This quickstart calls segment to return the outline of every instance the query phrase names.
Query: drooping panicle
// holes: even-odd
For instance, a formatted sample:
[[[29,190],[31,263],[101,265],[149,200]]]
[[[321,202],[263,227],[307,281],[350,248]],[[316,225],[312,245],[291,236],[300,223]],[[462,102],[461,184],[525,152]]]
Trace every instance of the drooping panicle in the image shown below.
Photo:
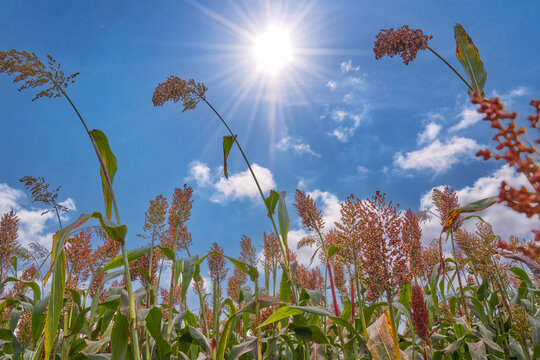
[[[376,59],[378,59],[386,55],[392,57],[396,55],[400,55],[406,65],[410,62],[415,59],[419,50],[425,50],[428,45],[428,40],[432,38],[432,36],[425,35],[421,29],[410,29],[408,25],[405,25],[397,29],[382,29],[377,35],[373,51],[374,51]]]

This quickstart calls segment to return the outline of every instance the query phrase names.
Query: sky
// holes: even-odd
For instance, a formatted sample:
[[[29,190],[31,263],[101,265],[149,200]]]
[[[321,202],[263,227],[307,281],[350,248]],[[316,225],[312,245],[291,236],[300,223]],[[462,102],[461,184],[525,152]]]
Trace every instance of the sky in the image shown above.
[[[285,190],[291,222],[289,242],[292,248],[306,233],[294,211],[293,196],[296,187],[311,194],[323,214],[328,231],[340,217],[338,204],[351,194],[366,199],[379,190],[402,209],[431,210],[431,189],[449,186],[457,191],[462,204],[497,194],[501,180],[524,185],[524,179],[502,163],[492,160],[487,162],[473,156],[478,150],[493,146],[493,131],[478,115],[469,100],[463,83],[431,53],[420,51],[417,58],[407,66],[397,57],[376,60],[372,49],[376,34],[382,29],[408,25],[434,37],[428,43],[464,75],[455,55],[454,25],[460,22],[476,44],[487,72],[486,96],[497,96],[524,121],[533,109],[527,104],[540,93],[538,50],[540,4],[536,2],[480,1],[243,1],[182,1],[4,2],[0,20],[0,48],[33,51],[41,58],[51,53],[67,74],[81,73],[66,90],[90,127],[105,131],[119,168],[113,183],[122,220],[128,226],[127,249],[146,245],[146,241],[135,235],[141,232],[148,203],[161,193],[170,199],[174,188],[186,183],[194,188],[192,217],[187,224],[193,238],[192,253],[205,254],[214,240],[231,256],[238,256],[241,235],[249,235],[260,252],[263,232],[273,228],[237,148],[229,154],[229,180],[223,177],[222,136],[229,134],[205,103],[183,113],[179,103],[154,107],[151,100],[155,87],[171,75],[204,83],[208,88],[206,97],[232,127],[260,179],[263,190]],[[63,98],[33,100],[36,90],[18,92],[10,77],[0,73],[0,116],[1,128],[0,215],[14,208],[21,218],[20,235],[21,242],[37,241],[49,248],[58,225],[51,213],[41,216],[42,208],[31,200],[18,179],[27,175],[44,177],[54,187],[62,185],[59,199],[72,210],[63,216],[66,223],[83,213],[104,210],[98,164],[89,140],[68,103]],[[286,30],[292,43],[293,59],[272,76],[261,70],[253,54],[254,42],[272,26]],[[535,222],[498,205],[482,213],[504,239],[512,234],[528,239]],[[424,224],[422,241],[427,245],[441,232],[438,218]],[[310,248],[299,251],[299,262],[309,263]]]

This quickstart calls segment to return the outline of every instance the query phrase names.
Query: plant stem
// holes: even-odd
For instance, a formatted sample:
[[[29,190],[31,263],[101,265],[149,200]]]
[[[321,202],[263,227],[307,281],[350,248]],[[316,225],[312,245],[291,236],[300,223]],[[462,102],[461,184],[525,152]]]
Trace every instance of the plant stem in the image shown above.
[[[261,328],[259,327],[260,323],[260,312],[259,291],[258,278],[254,281],[255,291],[255,305],[256,325],[257,347],[257,358],[258,360],[262,360],[262,343]]]
[[[173,311],[174,303],[173,305],[176,289],[176,243],[177,245],[179,227],[176,225],[173,246],[173,250],[174,258],[172,262],[171,273],[170,293],[169,296],[169,307],[168,322],[166,336],[167,342],[169,342],[171,335],[172,329]]]
[[[451,65],[440,55],[431,48],[428,45],[427,48],[429,50],[441,60],[458,76],[467,86],[472,93],[474,90],[471,86],[459,73],[455,68]]]
[[[194,280],[195,284],[200,303],[200,310],[202,317],[202,322],[203,324],[206,337],[209,338],[210,336],[209,328],[206,316],[206,310],[202,295],[202,292],[198,282],[195,278]],[[188,247],[186,246],[185,248],[187,253],[190,258],[191,254]],[[187,286],[184,283],[183,286]]]
[[[135,307],[129,270],[129,263],[124,241],[121,241],[121,250],[123,255],[123,259],[126,281],[126,286],[128,293],[130,309],[130,323],[131,327],[130,336],[134,351],[134,356],[135,360],[140,360],[139,345],[137,329]],[[108,186],[109,192],[115,212],[117,225],[121,224],[119,212],[114,193],[111,180],[98,147],[85,122],[78,110],[62,87],[53,80],[51,80],[60,91],[70,104],[80,120],[88,135],[96,153],[105,179]]]
[[[450,231],[451,237],[453,255],[455,263],[455,270],[457,274],[459,286],[462,298],[463,308],[465,314],[469,332],[472,332],[472,330],[469,313],[466,302],[466,298],[465,293],[463,289],[460,273],[459,265],[458,260],[456,254],[454,241],[453,236],[453,231]]]
[[[388,302],[388,307],[390,316],[390,320],[392,328],[392,335],[394,342],[394,357],[396,360],[400,360],[401,358],[400,350],[399,345],[398,329],[396,323],[393,308],[392,301],[392,297],[388,294],[387,298]]]
[[[266,208],[267,208],[264,194],[249,161],[237,139],[237,136],[233,133],[231,129],[226,122],[212,105],[208,102],[206,98],[200,94],[198,94],[201,99],[205,102],[218,117],[227,129],[232,137],[246,163],[251,174],[254,180],[260,195]],[[283,256],[284,262],[286,266],[288,278],[292,288],[294,288],[292,276],[288,259],[288,252],[285,247],[284,240],[278,235],[279,233],[272,214],[268,213],[269,217],[272,223],[276,236],[280,239],[279,243]]]

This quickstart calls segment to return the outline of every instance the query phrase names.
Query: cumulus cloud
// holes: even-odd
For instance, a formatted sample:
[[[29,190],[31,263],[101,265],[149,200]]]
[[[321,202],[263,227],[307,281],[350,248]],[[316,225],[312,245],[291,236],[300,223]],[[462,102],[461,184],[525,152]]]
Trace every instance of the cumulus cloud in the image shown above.
[[[442,128],[442,126],[434,122],[429,122],[431,123],[428,123],[424,131],[418,135],[418,143],[420,144],[424,144],[432,141],[435,140],[439,133]]]
[[[345,73],[350,72],[357,72],[361,69],[360,68],[359,66],[353,67],[351,58],[349,60],[345,62],[345,61],[340,64],[340,66],[341,72]]]
[[[229,179],[221,178],[217,183],[213,184],[215,191],[214,195],[210,199],[211,201],[218,202],[223,202],[230,199],[250,198],[253,199],[259,196],[259,192],[249,170],[246,170],[242,172],[230,175]],[[255,163],[251,166],[258,180],[264,194],[265,193],[272,189],[276,188],[272,173],[269,169],[260,166]]]
[[[202,188],[207,188],[211,190],[211,194],[209,198],[212,202],[221,203],[231,200],[246,199],[256,199],[260,195],[249,170],[247,170],[237,173],[230,173],[228,180],[222,175],[224,167],[219,167],[212,171],[208,165],[199,161],[192,161],[188,167],[189,176],[185,179],[194,181],[196,185]],[[270,170],[253,162],[252,168],[264,193],[276,188],[273,176]]]
[[[437,140],[426,146],[418,150],[408,152],[404,155],[401,153],[397,153],[394,158],[394,163],[404,170],[422,170],[426,169],[434,171],[436,173],[443,173],[460,160],[467,158],[472,158],[475,151],[480,147],[473,139],[455,136],[443,142]]]
[[[189,174],[187,180],[192,180],[201,185],[206,185],[210,183],[210,169],[207,164],[201,162],[197,160],[191,162],[188,166],[188,170]]]
[[[485,221],[492,225],[495,234],[500,235],[503,239],[507,239],[511,235],[515,235],[521,238],[531,239],[531,230],[539,228],[537,219],[529,218],[522,214],[516,212],[502,204],[496,204],[478,213]],[[461,205],[492,196],[498,195],[501,182],[504,180],[513,186],[519,187],[529,185],[524,176],[508,166],[504,166],[489,175],[478,179],[470,186],[465,187],[461,189],[454,189],[458,196]],[[433,217],[422,225],[422,241],[426,246],[434,239],[438,239],[441,230],[440,219]],[[422,196],[420,205],[422,210],[427,210],[436,212],[431,200],[432,188]],[[470,231],[474,231],[475,219],[470,219],[464,223],[464,228]],[[444,186],[435,187],[442,190]]]
[[[450,131],[456,131],[464,129],[482,120],[482,115],[477,112],[476,109],[471,106],[467,105],[460,113],[458,116],[459,119],[461,119],[458,123],[450,128]]]
[[[330,132],[330,135],[335,136],[339,141],[346,142],[352,137],[363,120],[366,119],[369,112],[369,108],[366,104],[360,113],[350,112],[342,109],[334,110],[332,114],[331,118],[337,125],[334,130]]]
[[[54,213],[50,212],[42,215],[45,209],[31,206],[29,200],[24,191],[13,188],[6,184],[0,184],[0,216],[12,210],[16,212],[19,219],[19,235],[18,240],[23,244],[28,244],[31,242],[37,242],[49,249],[51,248],[53,232],[49,231],[52,229],[57,230],[56,217]],[[60,203],[72,211],[76,210],[75,200],[68,198]],[[64,213],[62,220],[68,220],[68,215]]]
[[[303,143],[301,139],[297,138],[293,138],[289,136],[283,138],[276,144],[276,148],[281,151],[286,151],[290,149],[297,154],[306,154],[320,158],[322,156],[312,150],[309,144]]]
[[[481,121],[483,117],[480,113],[477,112],[477,106],[473,106],[468,100],[463,106],[462,110],[457,114],[458,123],[450,128],[450,131],[456,131],[464,129],[469,127]],[[526,95],[529,91],[524,87],[518,87],[505,93],[498,93],[497,91],[493,91],[490,95],[490,97],[499,97],[505,106],[507,108],[512,105],[515,99],[522,96]]]
[[[368,117],[370,111],[370,107],[366,97],[366,93],[368,89],[367,75],[361,72],[359,66],[353,66],[352,61],[348,60],[341,63],[340,68],[341,73],[335,79],[328,81],[327,86],[330,90],[329,103],[325,114],[320,117],[323,119],[328,119],[330,129],[327,133],[331,136],[336,137],[339,141],[346,142],[354,135],[357,129]]]

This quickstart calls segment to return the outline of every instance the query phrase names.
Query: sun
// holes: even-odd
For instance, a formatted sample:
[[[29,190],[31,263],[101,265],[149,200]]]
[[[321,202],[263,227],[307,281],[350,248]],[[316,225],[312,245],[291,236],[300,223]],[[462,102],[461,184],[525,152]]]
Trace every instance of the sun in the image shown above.
[[[288,64],[292,61],[294,52],[289,30],[285,28],[274,26],[269,26],[267,31],[254,39],[253,48],[253,54],[258,70],[272,76],[276,75]]]

